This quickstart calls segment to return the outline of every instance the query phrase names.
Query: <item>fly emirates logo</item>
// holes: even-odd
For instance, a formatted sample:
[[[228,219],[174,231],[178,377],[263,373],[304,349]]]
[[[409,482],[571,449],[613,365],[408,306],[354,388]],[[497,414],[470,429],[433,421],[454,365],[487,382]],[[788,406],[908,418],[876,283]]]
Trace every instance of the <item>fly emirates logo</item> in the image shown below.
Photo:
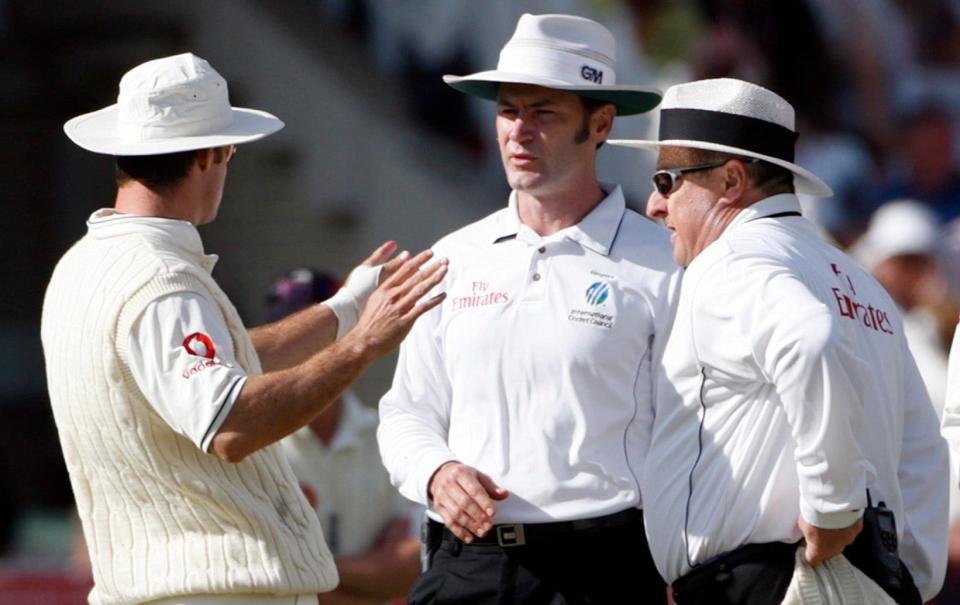
[[[504,291],[491,291],[489,282],[481,281],[471,281],[471,290],[469,295],[454,297],[452,301],[453,311],[458,311],[463,309],[493,305],[498,304],[506,304],[509,300],[509,294]]]
[[[831,263],[832,272],[848,287],[844,289],[836,287],[832,288],[839,311],[842,317],[859,322],[866,327],[887,334],[894,334],[887,312],[872,304],[863,304],[856,299],[856,291],[849,276],[843,274],[836,264]],[[849,293],[844,291],[849,289]]]

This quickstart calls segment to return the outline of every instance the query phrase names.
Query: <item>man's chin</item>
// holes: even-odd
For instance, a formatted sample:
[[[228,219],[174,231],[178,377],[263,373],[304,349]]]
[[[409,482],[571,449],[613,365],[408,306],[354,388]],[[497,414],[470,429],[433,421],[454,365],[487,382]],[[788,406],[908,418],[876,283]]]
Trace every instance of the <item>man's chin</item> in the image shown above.
[[[530,194],[537,194],[543,185],[543,180],[540,174],[528,172],[511,172],[508,176],[508,182],[513,190]]]

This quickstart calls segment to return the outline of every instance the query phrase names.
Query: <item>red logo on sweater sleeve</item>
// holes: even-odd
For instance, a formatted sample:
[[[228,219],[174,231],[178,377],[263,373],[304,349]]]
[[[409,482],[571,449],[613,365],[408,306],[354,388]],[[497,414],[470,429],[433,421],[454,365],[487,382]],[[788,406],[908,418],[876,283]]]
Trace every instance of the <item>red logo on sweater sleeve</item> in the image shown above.
[[[184,349],[191,355],[202,357],[209,359],[214,359],[216,351],[212,339],[205,334],[198,332],[186,337],[183,342]]]

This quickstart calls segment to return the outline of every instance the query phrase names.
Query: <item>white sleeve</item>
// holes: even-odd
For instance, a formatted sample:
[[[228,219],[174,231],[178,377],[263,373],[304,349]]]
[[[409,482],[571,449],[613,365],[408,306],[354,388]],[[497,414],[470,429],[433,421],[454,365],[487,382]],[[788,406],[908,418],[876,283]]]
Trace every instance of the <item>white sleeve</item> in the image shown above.
[[[903,500],[904,520],[897,520],[903,530],[903,538],[900,544],[900,556],[910,571],[925,602],[931,599],[939,592],[945,578],[947,559],[947,532],[949,501],[949,457],[947,445],[938,433],[938,422],[919,371],[904,341],[901,349],[905,352],[903,435],[898,476]]]
[[[402,344],[392,387],[382,398],[379,406],[380,422],[377,435],[382,459],[392,482],[406,498],[428,506],[428,483],[434,472],[444,463],[456,459],[447,444],[452,389],[446,373],[437,332],[445,302],[419,318]]]
[[[768,382],[774,385],[780,397],[796,446],[794,456],[799,481],[801,514],[810,524],[827,529],[847,527],[860,517],[866,504],[866,483],[876,473],[859,447],[863,434],[863,407],[856,376],[850,373],[859,363],[845,354],[834,315],[799,278],[775,266],[765,266],[763,259],[755,259],[735,273],[756,284],[756,289],[744,283],[730,285],[740,289],[741,308],[749,310],[746,317],[753,353]]]
[[[139,388],[154,409],[174,431],[189,439],[206,452],[212,440],[235,402],[246,379],[246,374],[236,361],[231,336],[222,316],[212,303],[195,293],[172,293],[151,302],[133,323],[128,338],[129,361],[132,374]]]

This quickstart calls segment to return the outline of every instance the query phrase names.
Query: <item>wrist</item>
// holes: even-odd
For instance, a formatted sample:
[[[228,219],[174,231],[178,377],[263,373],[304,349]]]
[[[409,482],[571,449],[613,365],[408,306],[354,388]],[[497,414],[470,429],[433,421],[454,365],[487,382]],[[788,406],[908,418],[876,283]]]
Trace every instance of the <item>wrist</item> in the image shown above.
[[[335,295],[321,303],[331,309],[337,320],[336,340],[340,340],[345,335],[356,325],[359,316],[360,306],[357,300],[350,291],[345,288],[341,288]]]
[[[360,265],[352,271],[345,285],[333,296],[322,303],[332,310],[338,321],[336,339],[338,340],[342,338],[355,327],[362,309],[369,297],[377,286],[382,265],[373,266],[365,265]]]
[[[380,356],[375,342],[366,335],[362,329],[351,330],[342,337],[338,336],[337,344],[342,354],[353,362],[365,366],[374,361]]]

